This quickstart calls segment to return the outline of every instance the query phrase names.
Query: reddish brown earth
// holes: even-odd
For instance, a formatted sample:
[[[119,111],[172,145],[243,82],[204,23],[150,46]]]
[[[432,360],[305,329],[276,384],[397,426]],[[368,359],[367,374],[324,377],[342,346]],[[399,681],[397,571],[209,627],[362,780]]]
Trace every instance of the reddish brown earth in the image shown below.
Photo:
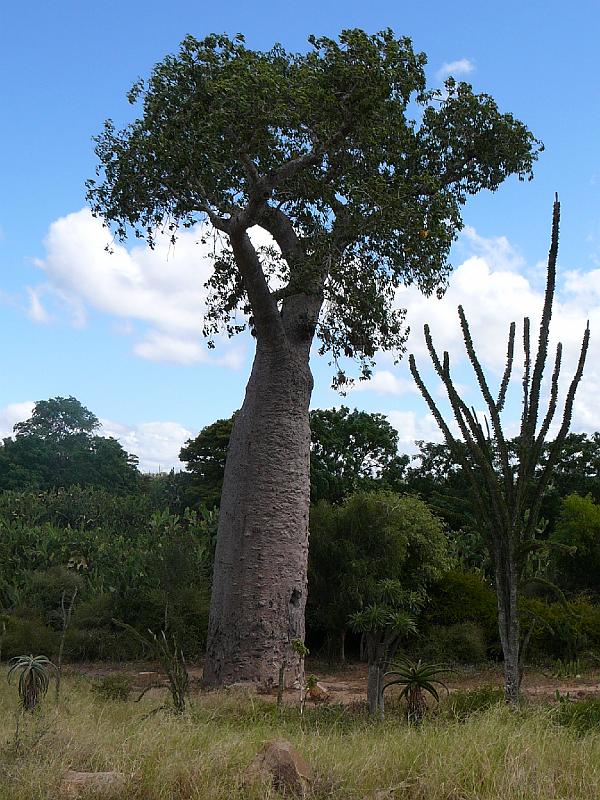
[[[557,690],[563,695],[569,693],[573,699],[600,697],[600,669],[585,672],[581,677],[560,679],[553,677],[550,671],[531,670],[525,674],[523,685],[524,694],[531,699],[547,700],[554,699]],[[316,675],[319,681],[330,693],[330,703],[350,704],[362,701],[366,698],[366,664],[352,664],[333,672],[321,664],[308,662],[306,668],[306,675]],[[144,662],[122,664],[88,663],[68,666],[69,674],[96,678],[114,674],[130,675],[135,687],[144,688],[150,683],[160,683],[164,680],[159,665]],[[459,689],[472,689],[479,686],[502,685],[502,675],[500,667],[491,666],[483,669],[463,669],[448,676],[445,681],[451,691]],[[199,688],[202,669],[200,665],[190,665],[189,670],[193,688]],[[286,701],[297,702],[298,690],[286,690]],[[265,697],[276,697],[274,693]]]

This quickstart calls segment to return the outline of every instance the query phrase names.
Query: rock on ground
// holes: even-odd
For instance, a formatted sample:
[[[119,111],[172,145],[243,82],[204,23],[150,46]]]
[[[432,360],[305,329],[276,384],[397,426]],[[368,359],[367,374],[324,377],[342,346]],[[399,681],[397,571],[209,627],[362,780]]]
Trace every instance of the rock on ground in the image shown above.
[[[300,756],[291,743],[278,739],[266,743],[247,769],[245,776],[245,781],[250,784],[258,782],[271,782],[274,788],[283,795],[305,798],[309,787],[313,779],[312,769],[306,761]]]

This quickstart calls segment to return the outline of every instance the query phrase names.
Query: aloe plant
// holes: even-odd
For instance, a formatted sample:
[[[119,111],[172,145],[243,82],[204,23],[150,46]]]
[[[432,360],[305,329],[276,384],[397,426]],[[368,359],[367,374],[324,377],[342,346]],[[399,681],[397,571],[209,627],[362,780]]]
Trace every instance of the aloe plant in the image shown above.
[[[443,665],[424,663],[420,660],[415,662],[406,657],[401,657],[397,662],[390,665],[393,669],[386,672],[384,678],[392,678],[383,687],[384,691],[390,687],[396,685],[404,686],[399,696],[406,699],[407,705],[407,713],[409,721],[417,722],[421,720],[427,711],[426,695],[428,694],[439,703],[439,695],[436,686],[440,686],[449,691],[446,685],[438,676],[453,671]]]
[[[55,665],[44,655],[25,655],[12,658],[9,662],[7,677],[9,685],[14,675],[19,674],[18,687],[19,698],[22,708],[27,711],[33,711],[37,706],[42,698],[47,693],[52,673],[57,677],[58,671]]]

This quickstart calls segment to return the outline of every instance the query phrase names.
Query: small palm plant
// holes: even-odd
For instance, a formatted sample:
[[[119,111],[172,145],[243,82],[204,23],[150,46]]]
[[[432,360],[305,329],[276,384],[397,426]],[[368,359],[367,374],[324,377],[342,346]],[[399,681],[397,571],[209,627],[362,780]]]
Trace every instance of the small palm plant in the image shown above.
[[[7,678],[9,685],[14,675],[19,674],[18,687],[19,698],[23,710],[31,712],[36,708],[42,698],[48,691],[51,675],[57,676],[58,671],[55,665],[44,655],[35,656],[31,655],[27,656],[23,655],[12,658],[9,662]]]
[[[420,659],[416,662],[406,657],[400,657],[395,663],[389,664],[393,669],[386,672],[384,678],[392,678],[384,684],[384,690],[395,685],[404,686],[399,696],[406,699],[408,721],[413,722],[421,721],[427,710],[426,694],[428,694],[439,703],[439,694],[436,686],[440,686],[449,691],[446,685],[438,676],[453,671],[443,665],[423,663]]]

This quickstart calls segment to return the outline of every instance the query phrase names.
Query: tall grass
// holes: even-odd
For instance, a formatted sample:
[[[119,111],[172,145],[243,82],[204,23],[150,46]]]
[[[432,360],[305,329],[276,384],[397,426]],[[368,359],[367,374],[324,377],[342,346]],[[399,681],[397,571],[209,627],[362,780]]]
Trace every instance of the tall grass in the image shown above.
[[[46,800],[57,797],[57,786],[67,769],[90,771],[119,770],[129,776],[129,787],[121,800],[224,800],[269,798],[275,794],[260,787],[249,789],[243,785],[243,772],[263,742],[279,736],[290,739],[314,768],[317,776],[312,796],[317,800],[364,800],[379,790],[390,790],[389,796],[410,800],[576,800],[600,797],[600,729],[584,735],[556,724],[554,712],[539,707],[518,715],[498,706],[456,722],[442,713],[418,727],[406,725],[399,713],[381,722],[371,722],[365,715],[333,708],[307,709],[303,720],[295,709],[278,710],[265,700],[216,695],[194,697],[190,712],[181,717],[162,712],[148,716],[164,699],[147,695],[140,704],[99,698],[84,679],[65,679],[63,700],[58,708],[48,699],[40,716],[22,721],[19,751],[14,748],[14,726],[18,708],[10,687],[0,687],[0,800]]]

